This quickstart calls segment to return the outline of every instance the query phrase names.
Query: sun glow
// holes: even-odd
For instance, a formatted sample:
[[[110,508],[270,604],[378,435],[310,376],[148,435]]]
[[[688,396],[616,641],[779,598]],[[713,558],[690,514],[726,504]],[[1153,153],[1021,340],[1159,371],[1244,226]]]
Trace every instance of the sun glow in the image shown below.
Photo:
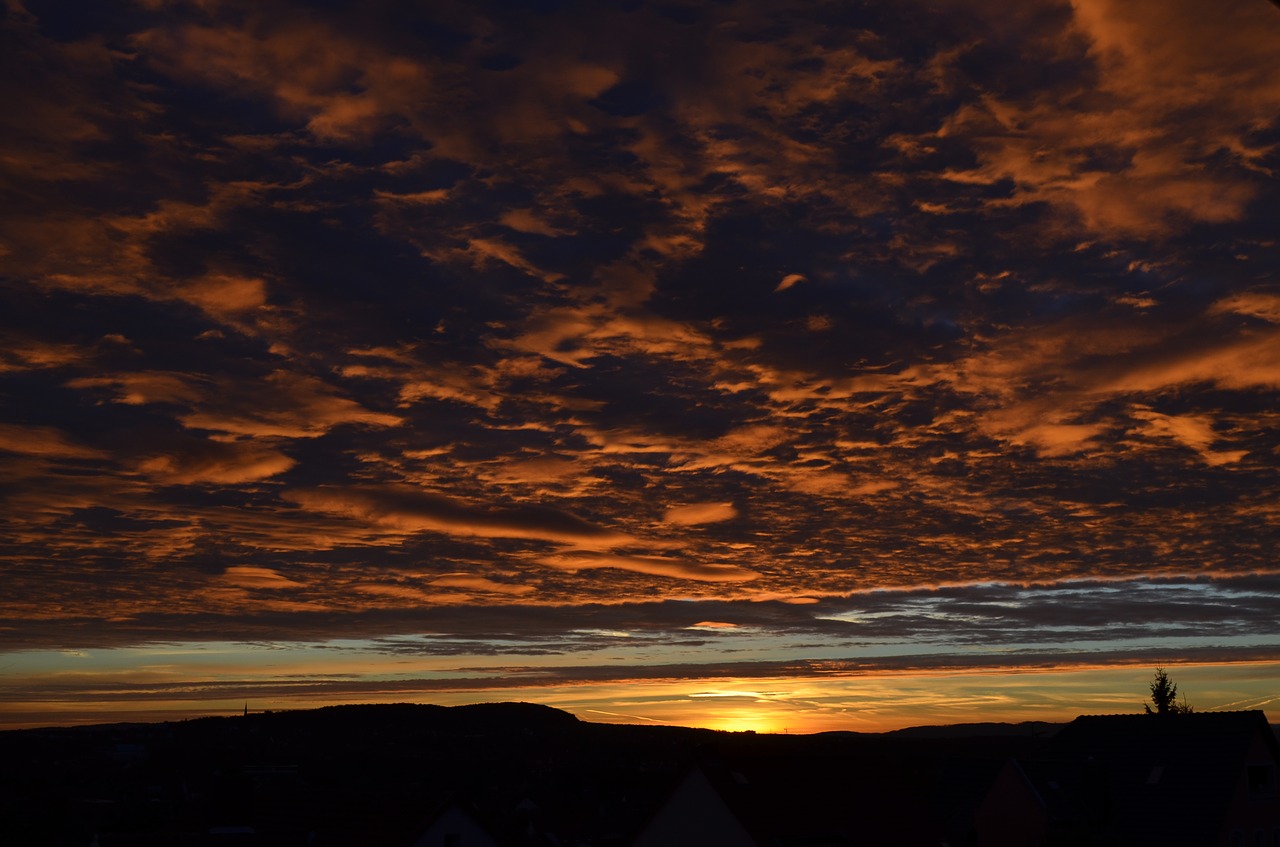
[[[734,732],[780,732],[787,728],[785,717],[778,712],[789,710],[783,695],[775,695],[758,691],[742,690],[708,690],[690,694],[689,699],[701,707],[697,720],[698,725],[713,729]]]
[[[408,657],[380,655],[377,645],[347,642],[337,658],[329,658],[335,647],[274,649],[227,643],[170,646],[167,665],[157,666],[155,654],[146,650],[94,650],[82,655],[14,653],[6,678],[23,697],[0,698],[0,724],[7,728],[107,720],[149,720],[239,713],[247,700],[252,710],[304,709],[342,703],[420,702],[451,706],[477,702],[524,701],[553,706],[594,722],[679,725],[730,731],[810,733],[838,730],[878,732],[914,725],[1023,720],[1068,721],[1081,714],[1140,712],[1151,668],[1140,664],[1049,669],[1041,667],[985,669],[954,667],[936,671],[825,672],[815,676],[654,678],[561,682],[515,679],[502,666],[482,667],[494,657]],[[1168,665],[1198,711],[1244,708],[1266,708],[1274,721],[1280,662],[1241,662],[1223,665],[1186,663]],[[140,697],[139,682],[145,681],[146,697]]]

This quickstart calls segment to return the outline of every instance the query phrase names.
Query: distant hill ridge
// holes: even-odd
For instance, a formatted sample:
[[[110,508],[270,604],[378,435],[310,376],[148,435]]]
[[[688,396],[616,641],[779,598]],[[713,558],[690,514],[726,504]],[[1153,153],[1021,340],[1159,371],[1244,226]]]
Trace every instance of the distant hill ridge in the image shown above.
[[[432,723],[451,729],[499,729],[503,728],[564,729],[586,723],[570,712],[547,705],[517,701],[505,701],[449,706],[414,703],[366,704],[345,704],[306,709],[248,711],[247,718],[260,720],[267,717],[307,723],[318,722],[387,724],[405,721]],[[877,736],[925,739],[962,738],[980,736],[1048,737],[1066,724],[1035,721],[1017,723],[989,722],[913,726],[879,733],[849,730],[837,730],[815,733],[788,733],[792,735],[837,736]],[[46,728],[90,731],[118,727],[144,727],[243,719],[242,715],[196,717],[183,721],[112,723]],[[677,725],[639,724],[611,724],[592,721],[592,725],[635,726],[714,733],[727,732]],[[0,730],[5,733],[38,732],[42,729]]]
[[[1067,724],[1038,721],[1027,721],[1016,723],[988,722],[965,723],[949,725],[927,725],[910,727],[891,731],[884,734],[891,736],[915,738],[958,738],[982,736],[1016,736],[1047,737],[1053,735]]]
[[[436,705],[406,703],[390,704],[358,704],[329,706],[316,709],[271,713],[299,715],[314,713],[318,716],[350,719],[372,717],[427,718],[453,724],[498,725],[503,724],[548,727],[563,727],[579,724],[579,719],[571,713],[545,705],[525,702],[492,702],[445,707]]]
[[[451,706],[411,703],[333,705],[311,709],[248,711],[249,718],[273,717],[306,722],[318,721],[394,723],[408,721],[438,724],[441,729],[467,730],[526,729],[568,729],[577,725],[632,726],[709,733],[725,733],[721,731],[675,725],[641,724],[617,724],[583,721],[568,711],[541,704],[518,701],[504,701]],[[889,738],[930,739],[960,739],[974,737],[1050,737],[1067,724],[1041,721],[1014,722],[982,722],[912,726],[878,733],[852,730],[835,730],[816,733],[788,733],[792,735],[806,735],[831,737],[878,736]],[[184,721],[111,723],[45,728],[88,731],[127,727],[168,726],[185,723],[242,719],[241,715],[195,717]],[[43,731],[39,729],[0,730],[0,734]],[[1280,724],[1272,724],[1272,728],[1280,738]]]

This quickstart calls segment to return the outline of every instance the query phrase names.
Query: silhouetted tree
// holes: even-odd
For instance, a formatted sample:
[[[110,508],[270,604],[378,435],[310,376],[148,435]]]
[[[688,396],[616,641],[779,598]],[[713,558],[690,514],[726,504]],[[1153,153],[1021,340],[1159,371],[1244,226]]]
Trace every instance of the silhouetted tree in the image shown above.
[[[1173,683],[1164,669],[1158,667],[1150,687],[1152,704],[1144,704],[1145,714],[1186,714],[1195,711],[1185,702],[1185,694],[1182,704],[1177,703],[1177,685]]]

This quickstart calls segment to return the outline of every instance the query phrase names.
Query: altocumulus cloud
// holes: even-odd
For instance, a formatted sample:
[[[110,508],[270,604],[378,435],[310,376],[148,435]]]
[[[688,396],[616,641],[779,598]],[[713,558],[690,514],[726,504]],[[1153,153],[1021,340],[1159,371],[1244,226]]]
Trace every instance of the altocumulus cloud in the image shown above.
[[[181,640],[407,638],[429,655],[616,651],[563,674],[522,658],[521,679],[617,678],[607,665],[646,650],[681,650],[682,673],[832,672],[1008,663],[1007,646],[1039,662],[1147,660],[1153,631],[1177,633],[1166,660],[1256,658],[1275,644],[1280,328],[1274,220],[1280,219],[1280,9],[1259,0],[1133,4],[1118,0],[825,4],[773,0],[708,4],[309,4],[234,1],[215,4],[10,4],[2,16],[0,180],[18,201],[0,204],[0,513],[0,638],[8,645],[68,648]]]
[[[590,546],[618,544],[628,540],[625,535],[599,527],[566,512],[549,507],[525,506],[506,508],[488,508],[462,503],[445,497],[416,490],[406,486],[375,487],[335,489],[324,488],[291,490],[285,496],[307,509],[344,516],[392,531],[403,532],[433,531],[452,535],[545,540]]]

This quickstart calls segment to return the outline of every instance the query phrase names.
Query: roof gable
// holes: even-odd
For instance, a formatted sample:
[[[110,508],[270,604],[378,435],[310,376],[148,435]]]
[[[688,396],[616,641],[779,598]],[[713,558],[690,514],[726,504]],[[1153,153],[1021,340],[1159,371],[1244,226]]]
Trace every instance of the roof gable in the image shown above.
[[[727,847],[756,847],[757,842],[726,802],[702,768],[694,767],[688,773],[673,793],[656,812],[634,843],[638,847],[649,845],[661,845],[675,847],[715,844]]]
[[[1249,758],[1261,737],[1274,762],[1280,764],[1280,747],[1262,711],[1156,715],[1135,714],[1079,717],[1056,735],[1036,756],[1022,760],[1018,764],[1055,821],[1104,824],[1109,832],[1142,843],[1211,843],[1216,839]]]
[[[1177,764],[1205,769],[1239,768],[1256,738],[1263,738],[1276,762],[1280,765],[1280,746],[1262,711],[1251,711],[1213,712],[1172,715],[1127,714],[1123,715],[1080,716],[1061,730],[1044,748],[1043,757],[1102,761],[1144,768],[1144,779],[1153,776],[1151,769],[1162,765],[1168,760],[1176,760]],[[1156,781],[1163,779],[1163,774],[1155,774]]]

